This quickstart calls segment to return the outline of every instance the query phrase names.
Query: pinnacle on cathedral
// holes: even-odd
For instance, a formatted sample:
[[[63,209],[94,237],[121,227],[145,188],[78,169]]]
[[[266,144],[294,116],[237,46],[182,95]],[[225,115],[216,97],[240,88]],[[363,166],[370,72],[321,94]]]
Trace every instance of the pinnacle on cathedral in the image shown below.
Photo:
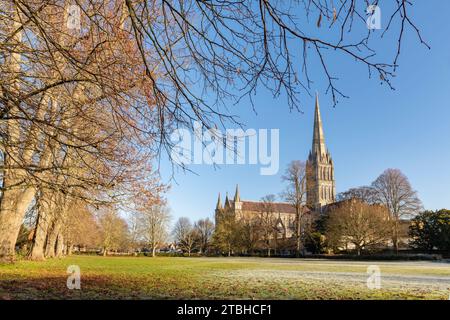
[[[226,194],[225,203],[224,207],[226,208],[230,208],[231,206],[228,196],[228,191]]]
[[[221,201],[221,195],[219,192],[217,204],[216,207],[216,209],[220,210],[223,209]]]
[[[234,202],[240,202],[239,186],[240,185],[236,185],[236,190],[234,198]]]

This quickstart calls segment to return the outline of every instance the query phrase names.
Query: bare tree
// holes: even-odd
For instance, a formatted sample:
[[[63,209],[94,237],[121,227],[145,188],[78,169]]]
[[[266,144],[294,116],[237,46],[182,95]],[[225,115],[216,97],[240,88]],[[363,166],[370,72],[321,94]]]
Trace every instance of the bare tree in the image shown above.
[[[334,103],[343,95],[336,86],[336,78],[327,62],[328,55],[332,54],[355,61],[369,70],[369,77],[374,71],[381,82],[389,85],[394,73],[403,36],[409,25],[418,36],[420,41],[424,43],[409,14],[411,3],[399,0],[394,7],[386,31],[397,16],[401,23],[398,39],[398,52],[391,63],[376,63],[375,50],[369,46],[375,34],[366,28],[366,6],[358,6],[354,0],[344,0],[337,4],[333,0],[317,1],[276,1],[260,0],[256,2],[240,1],[230,1],[226,3],[190,0],[180,3],[166,0],[137,2],[126,0],[131,29],[138,37],[139,48],[146,66],[146,72],[151,75],[156,58],[162,73],[172,75],[163,82],[153,81],[157,105],[163,103],[177,119],[200,118],[207,127],[211,127],[211,116],[221,115],[215,107],[199,97],[197,92],[186,85],[185,79],[198,84],[205,90],[201,93],[217,97],[214,102],[220,103],[224,97],[238,100],[255,92],[258,85],[263,85],[277,95],[284,91],[291,107],[299,107],[298,90],[308,93],[311,82],[309,73],[310,59],[317,58],[323,75],[328,81],[328,86]],[[325,24],[329,26],[326,35],[318,36],[311,27],[319,28]],[[228,89],[230,85],[241,89],[237,97]],[[148,23],[151,14],[159,17],[154,24]],[[357,25],[362,25],[367,32],[359,33]],[[301,74],[295,71],[298,64],[302,65]],[[153,48],[152,55],[147,55],[149,48]],[[164,86],[173,90],[163,90]]]
[[[276,231],[276,218],[274,205],[275,199],[275,195],[271,194],[265,196],[261,199],[263,203],[263,210],[259,214],[259,220],[261,233],[261,237],[265,247],[267,250],[267,254],[270,258],[271,255],[272,243],[274,243]]]
[[[141,211],[139,221],[140,227],[144,241],[149,245],[152,253],[152,257],[156,257],[156,251],[163,244],[167,241],[169,233],[169,225],[171,218],[168,208],[163,204],[155,204]]]
[[[200,252],[204,254],[207,253],[211,243],[215,227],[213,222],[208,218],[204,219],[201,219],[196,222],[195,221],[194,227],[196,235],[197,233],[198,239]]]
[[[146,101],[146,106],[150,108],[151,102],[144,93],[148,87],[136,61],[137,50],[115,50],[119,48],[134,48],[130,38],[124,36],[123,14],[111,15],[114,6],[101,6],[88,1],[78,2],[84,15],[81,19],[84,31],[72,32],[64,19],[67,6],[63,1],[5,1],[0,8],[0,36],[2,40],[1,73],[3,80],[0,92],[2,183],[0,203],[0,259],[13,259],[16,238],[25,213],[37,197],[43,203],[59,202],[56,208],[45,208],[41,204],[38,221],[40,234],[35,240],[40,241],[31,257],[41,258],[42,240],[48,233],[46,251],[51,256],[61,253],[63,235],[60,231],[65,223],[65,212],[74,198],[99,204],[117,200],[125,186],[128,191],[130,184],[139,180],[149,182],[150,148],[154,137],[150,130],[136,127],[137,123],[150,123],[150,114],[140,102]],[[94,11],[100,19],[90,20]],[[144,142],[149,146],[147,150],[141,148]]]
[[[334,247],[342,247],[346,248],[348,244],[353,245],[358,255],[360,255],[362,250],[372,249],[378,246],[384,246],[389,238],[391,231],[391,223],[388,210],[384,206],[378,205],[369,205],[357,199],[352,199],[338,205],[329,212],[329,216],[326,225],[326,236],[330,245]]]
[[[238,228],[242,247],[247,254],[253,254],[258,245],[261,239],[261,223],[257,216],[252,215],[248,217],[242,217],[238,222]]]
[[[343,201],[353,199],[358,199],[366,203],[370,204],[375,202],[376,201],[375,196],[376,192],[375,192],[374,188],[373,188],[369,186],[360,186],[362,187],[352,188],[350,189],[337,195],[337,201]]]
[[[188,253],[188,256],[190,256],[192,251],[198,240],[198,236],[189,219],[190,218],[182,217],[176,221],[173,231],[173,234],[176,242],[179,247],[184,251]]]
[[[386,169],[372,184],[375,194],[375,201],[386,206],[390,213],[391,218],[393,222],[392,239],[395,250],[398,251],[398,247],[400,222],[400,219],[411,218],[421,210],[422,204],[417,195],[417,193],[412,187],[407,177],[398,169]]]
[[[90,207],[84,202],[78,202],[69,208],[67,215],[67,222],[64,226],[64,232],[66,243],[66,254],[71,255],[74,247],[82,248],[88,248],[86,247],[95,248],[100,242],[100,228],[96,219],[93,213],[94,209]]]
[[[128,239],[128,227],[124,219],[120,217],[115,209],[110,207],[105,207],[97,212],[97,218],[99,227],[100,235],[100,243],[99,243],[102,248],[102,252],[105,257],[110,250],[117,250],[124,247],[124,245]]]
[[[296,256],[299,256],[303,247],[302,239],[304,219],[304,214],[306,210],[307,192],[307,167],[305,163],[296,159],[289,164],[284,175],[282,176],[282,180],[288,184],[285,190],[282,194],[283,198],[295,208],[296,215],[295,220],[295,228],[294,232],[296,240]]]

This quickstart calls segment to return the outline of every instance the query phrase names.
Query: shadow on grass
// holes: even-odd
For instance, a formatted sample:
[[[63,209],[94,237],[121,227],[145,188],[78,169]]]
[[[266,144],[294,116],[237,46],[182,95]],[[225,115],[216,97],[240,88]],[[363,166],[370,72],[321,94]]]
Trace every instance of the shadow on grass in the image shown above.
[[[53,277],[31,278],[5,279],[0,279],[0,300],[60,300],[83,299],[150,299],[153,297],[148,297],[140,289],[138,283],[129,282],[125,283],[107,277],[91,276],[84,276],[81,281],[81,289],[68,289],[67,284],[67,277]]]

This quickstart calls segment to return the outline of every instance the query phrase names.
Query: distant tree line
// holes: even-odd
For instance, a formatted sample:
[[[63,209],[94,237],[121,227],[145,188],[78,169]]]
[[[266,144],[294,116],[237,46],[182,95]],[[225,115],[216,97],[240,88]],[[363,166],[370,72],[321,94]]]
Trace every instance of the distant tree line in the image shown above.
[[[305,211],[303,178],[305,174],[303,162],[296,161],[290,164],[283,178],[287,185],[281,196],[300,209],[293,224],[289,226],[292,236],[286,237],[285,230],[278,226],[274,213],[275,194],[261,198],[264,210],[256,214],[238,219],[232,214],[223,211],[216,226],[208,217],[193,222],[187,217],[180,217],[171,228],[169,208],[163,201],[148,204],[144,197],[134,199],[132,207],[128,207],[128,216],[124,217],[117,206],[104,206],[97,208],[81,203],[76,207],[69,207],[67,216],[71,223],[64,226],[60,231],[65,240],[61,243],[58,238],[46,238],[43,247],[44,257],[59,257],[77,251],[94,250],[99,254],[106,255],[116,252],[134,253],[147,250],[152,257],[170,246],[173,253],[209,255],[266,255],[295,254],[299,256],[305,254],[352,252],[356,254],[371,253],[391,247],[396,251],[399,246],[427,252],[450,250],[450,211],[444,209],[436,211],[420,211],[421,203],[406,177],[399,170],[389,169],[382,173],[372,185],[351,189],[338,195],[338,201],[319,214],[312,214]],[[35,223],[24,222],[20,231],[18,244],[26,252],[32,252],[35,245],[36,234]],[[26,221],[36,219],[31,210],[28,214]]]
[[[212,243],[215,225],[209,218],[197,220],[193,225],[189,219],[190,218],[182,217],[177,220],[173,229],[173,235],[176,246],[189,256],[194,251],[200,254],[212,254]]]

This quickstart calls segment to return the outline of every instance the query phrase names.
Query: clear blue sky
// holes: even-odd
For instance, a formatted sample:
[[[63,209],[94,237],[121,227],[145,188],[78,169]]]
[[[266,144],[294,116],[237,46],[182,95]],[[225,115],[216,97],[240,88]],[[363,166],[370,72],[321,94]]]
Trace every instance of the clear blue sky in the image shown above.
[[[397,75],[393,82],[395,92],[375,79],[368,79],[367,69],[342,56],[329,56],[328,64],[332,72],[339,76],[338,87],[351,98],[340,99],[340,103],[333,108],[330,95],[325,95],[326,84],[318,64],[310,64],[310,73],[315,82],[312,88],[312,93],[317,90],[319,95],[326,142],[334,160],[337,192],[345,191],[349,188],[369,184],[386,168],[399,168],[407,175],[427,209],[450,208],[450,21],[447,16],[450,11],[450,1],[415,1],[413,16],[431,50],[421,45],[411,29],[405,35]],[[284,187],[280,177],[289,162],[296,159],[305,160],[311,147],[314,104],[314,97],[303,97],[303,113],[289,111],[286,101],[283,97],[276,99],[261,88],[255,97],[256,115],[247,101],[231,109],[250,128],[280,128],[280,172],[272,177],[259,175],[259,166],[241,165],[226,165],[216,168],[206,165],[193,165],[188,167],[197,174],[175,171],[176,180],[167,196],[173,217],[187,216],[193,220],[205,217],[213,218],[218,193],[233,195],[236,183],[240,185],[241,198],[248,200],[257,200],[268,194],[279,194]],[[395,39],[387,37],[377,49],[380,57],[392,57],[395,52]],[[171,172],[171,167],[166,163],[162,163],[162,170],[165,180]],[[382,27],[386,27],[387,17],[382,15]]]

